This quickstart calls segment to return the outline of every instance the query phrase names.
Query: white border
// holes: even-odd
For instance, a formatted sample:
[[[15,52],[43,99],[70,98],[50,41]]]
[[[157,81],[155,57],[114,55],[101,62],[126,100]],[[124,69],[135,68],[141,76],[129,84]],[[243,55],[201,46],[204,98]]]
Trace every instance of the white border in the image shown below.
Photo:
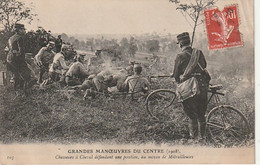
[[[260,164],[260,151],[259,147],[260,137],[260,124],[259,120],[260,116],[260,111],[259,113],[260,106],[259,102],[258,102],[260,98],[260,92],[259,94],[260,88],[260,56],[259,58],[260,51],[259,47],[260,43],[260,35],[259,31],[260,25],[260,21],[258,17],[260,15],[260,11],[259,10],[260,4],[259,0],[255,0],[255,5],[254,3],[255,9],[254,8],[255,13],[253,14],[255,14],[254,18],[255,26],[254,31],[255,29],[255,111],[256,117],[255,122],[256,120],[255,130],[256,140],[255,138],[256,150],[255,156],[256,162],[256,164]]]

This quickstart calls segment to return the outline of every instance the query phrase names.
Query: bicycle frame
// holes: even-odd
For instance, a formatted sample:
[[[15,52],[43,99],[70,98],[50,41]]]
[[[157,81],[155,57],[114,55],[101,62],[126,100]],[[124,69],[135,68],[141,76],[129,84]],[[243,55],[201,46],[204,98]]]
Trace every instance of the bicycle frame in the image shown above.
[[[216,104],[219,105],[220,100],[219,95],[225,96],[223,95],[225,94],[216,91],[216,90],[209,89],[208,92],[212,94],[211,95],[208,100],[207,102],[207,106],[208,105],[210,101],[214,98]]]

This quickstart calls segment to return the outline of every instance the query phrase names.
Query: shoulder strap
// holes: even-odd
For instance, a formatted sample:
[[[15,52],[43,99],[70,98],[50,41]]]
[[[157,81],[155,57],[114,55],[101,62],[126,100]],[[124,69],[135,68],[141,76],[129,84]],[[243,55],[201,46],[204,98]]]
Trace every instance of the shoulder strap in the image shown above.
[[[197,54],[198,49],[197,51],[197,49],[192,49],[192,54],[188,52],[185,53],[187,53],[191,56],[188,64],[187,67],[186,67],[184,72],[183,75],[185,77],[189,76],[194,70],[198,63],[200,54]]]
[[[201,70],[204,71],[206,69],[202,68],[202,67],[199,62],[198,60],[198,63],[197,63]],[[188,53],[191,57],[192,55],[192,54],[188,52],[185,53]],[[193,51],[197,49],[193,48]]]

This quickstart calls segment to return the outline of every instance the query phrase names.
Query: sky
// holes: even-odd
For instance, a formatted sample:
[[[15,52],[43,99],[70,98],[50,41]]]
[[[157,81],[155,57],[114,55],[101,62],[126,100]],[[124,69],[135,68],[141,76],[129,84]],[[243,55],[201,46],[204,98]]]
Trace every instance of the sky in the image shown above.
[[[132,34],[151,33],[156,32],[160,34],[165,34],[170,33],[177,34],[186,31],[191,32],[192,28],[190,25],[180,12],[176,10],[175,4],[169,2],[169,0],[21,0],[28,4],[33,2],[34,8],[34,12],[38,15],[31,25],[26,24],[26,29],[37,29],[37,26],[41,26],[48,30],[50,30],[54,33],[79,34]],[[221,8],[229,4],[238,4],[241,18],[241,32],[248,33],[252,32],[253,24],[253,0],[218,0],[216,5]],[[197,30],[202,32],[206,30],[204,26],[200,26]]]

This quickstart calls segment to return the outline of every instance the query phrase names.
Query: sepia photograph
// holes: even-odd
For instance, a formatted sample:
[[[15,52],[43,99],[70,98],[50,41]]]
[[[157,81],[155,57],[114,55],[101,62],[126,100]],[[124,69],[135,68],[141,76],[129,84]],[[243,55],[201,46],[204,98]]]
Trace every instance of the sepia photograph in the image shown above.
[[[244,164],[255,163],[255,73],[254,0],[95,0],[0,0],[0,164],[95,164],[99,163],[136,164],[151,163],[166,164],[184,163],[188,164],[203,163],[229,163]]]

